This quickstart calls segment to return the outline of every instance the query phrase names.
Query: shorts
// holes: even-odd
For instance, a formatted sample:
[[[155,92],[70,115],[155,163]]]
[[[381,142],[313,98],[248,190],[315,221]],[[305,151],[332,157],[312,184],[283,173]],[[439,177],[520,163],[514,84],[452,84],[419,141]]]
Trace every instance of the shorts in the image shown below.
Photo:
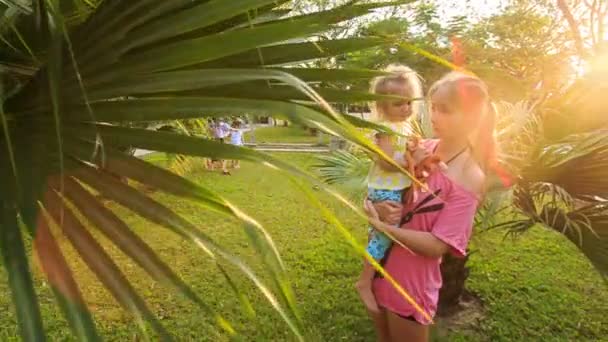
[[[214,140],[221,143],[225,143],[225,142],[224,138],[216,138],[218,137],[214,138]],[[211,161],[212,162],[218,162],[222,160],[218,159],[212,158]]]
[[[393,241],[385,234],[377,230],[370,226],[369,230],[370,232],[370,238],[366,250],[376,261],[382,260],[385,256]],[[368,198],[372,203],[376,203],[386,201],[402,202],[404,189],[396,190],[378,189],[370,188],[368,190]]]

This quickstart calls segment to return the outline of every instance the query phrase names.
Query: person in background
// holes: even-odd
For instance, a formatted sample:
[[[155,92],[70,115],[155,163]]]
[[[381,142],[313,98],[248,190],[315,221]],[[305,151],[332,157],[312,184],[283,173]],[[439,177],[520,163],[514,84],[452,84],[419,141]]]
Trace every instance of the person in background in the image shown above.
[[[235,119],[232,124],[230,138],[230,144],[237,146],[243,146],[244,142],[243,135],[248,129],[242,129],[242,123],[239,119]],[[240,168],[240,161],[234,159],[231,164],[233,168],[237,169]]]
[[[220,143],[224,143],[227,138],[229,138],[231,131],[231,127],[227,124],[223,118],[217,120],[213,118],[210,124],[210,129],[213,140]],[[231,175],[227,168],[227,164],[226,160],[220,159],[212,159],[208,165],[208,166],[213,172],[214,168],[214,164],[219,162],[221,166],[223,176],[224,175]]]
[[[228,138],[229,140],[229,138],[231,134],[231,128],[229,124],[222,118],[220,118],[219,122],[217,125],[217,131],[218,141],[225,143]],[[227,167],[227,160],[220,160],[220,161],[222,169],[222,174],[225,175],[230,175],[230,173]]]
[[[207,137],[217,140],[216,131],[216,127],[217,123],[215,118],[209,118],[207,122]],[[209,170],[213,171],[215,163],[219,161],[218,160],[211,158],[206,158],[205,161],[206,169]]]

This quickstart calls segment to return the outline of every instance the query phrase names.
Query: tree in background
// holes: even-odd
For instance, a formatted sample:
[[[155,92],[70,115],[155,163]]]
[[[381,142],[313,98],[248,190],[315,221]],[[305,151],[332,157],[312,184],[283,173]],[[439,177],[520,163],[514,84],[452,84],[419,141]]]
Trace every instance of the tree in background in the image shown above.
[[[509,6],[502,12],[479,22],[470,29],[461,33],[467,60],[466,65],[490,84],[494,98],[513,101],[530,96],[541,88],[546,92],[558,89],[570,81],[574,73],[572,66],[572,58],[575,54],[565,29],[553,12],[548,12],[546,7],[538,7],[523,0]]]
[[[409,12],[399,14],[399,11],[395,16],[360,27],[354,34],[358,37],[369,37],[373,36],[390,37],[393,43],[387,46],[372,48],[361,51],[354,52],[345,57],[341,64],[348,68],[362,68],[379,70],[392,63],[401,63],[410,66],[422,75],[427,81],[436,79],[447,69],[419,53],[415,53],[414,48],[422,50],[444,59],[449,58],[450,49],[444,37],[444,30],[440,23],[440,19],[436,6],[432,3],[423,3],[416,6]],[[368,86],[364,83],[357,86],[364,88]],[[413,14],[413,21],[411,16],[405,14]]]
[[[608,38],[606,35],[608,23],[608,0],[556,0],[556,6],[562,14],[564,20],[568,27],[576,49],[579,56],[584,57],[604,54],[607,48]]]
[[[474,21],[466,16],[455,16],[446,22],[440,13],[438,4],[432,1],[418,4],[389,18],[362,26],[354,34],[359,37],[382,36],[394,38],[394,43],[390,46],[378,47],[352,53],[345,57],[341,65],[351,68],[380,69],[391,63],[401,63],[411,66],[425,78],[428,85],[451,69],[428,58],[428,54],[450,62],[453,58],[453,38],[457,39],[461,45],[465,66],[479,75],[488,83],[495,99],[514,101],[538,93],[536,87],[541,83],[543,90],[557,89],[573,78],[572,58],[575,54],[572,43],[562,22],[553,7],[527,1],[515,1],[498,12],[478,21]],[[363,82],[358,87],[366,87]]]

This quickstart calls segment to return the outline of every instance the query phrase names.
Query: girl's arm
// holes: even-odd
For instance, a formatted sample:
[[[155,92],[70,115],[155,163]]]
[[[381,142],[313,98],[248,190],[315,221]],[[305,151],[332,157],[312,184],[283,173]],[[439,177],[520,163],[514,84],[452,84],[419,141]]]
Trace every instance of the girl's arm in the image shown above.
[[[394,149],[392,145],[390,140],[390,136],[383,134],[378,134],[376,138],[376,144],[385,154],[391,158],[395,157],[394,156]],[[374,156],[374,162],[382,169],[386,171],[390,171],[395,172],[399,170],[396,167],[387,161],[377,156]]]
[[[406,147],[406,152],[403,153],[401,160],[395,160],[403,168],[408,168],[410,163],[417,164],[431,155],[426,149],[421,146],[419,139],[415,138],[410,141]],[[390,143],[390,139],[382,138],[387,136],[381,136],[376,141],[378,147],[391,157],[394,157],[394,149]],[[396,167],[384,160],[376,157],[375,161],[383,170],[390,171],[398,171]]]

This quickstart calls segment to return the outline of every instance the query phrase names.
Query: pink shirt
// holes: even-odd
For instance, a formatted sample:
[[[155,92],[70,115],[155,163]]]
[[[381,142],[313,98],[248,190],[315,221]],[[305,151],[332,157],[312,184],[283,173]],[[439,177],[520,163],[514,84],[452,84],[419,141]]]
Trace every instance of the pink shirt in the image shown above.
[[[431,233],[436,237],[449,245],[453,254],[461,257],[465,256],[468,243],[471,233],[478,202],[477,196],[452,181],[442,172],[436,172],[426,179],[430,192],[419,191],[416,202],[409,205],[404,209],[405,217],[412,219],[403,225],[401,229],[412,229]],[[385,259],[384,268],[412,297],[431,317],[436,313],[439,291],[442,285],[442,281],[440,269],[441,258],[431,258],[414,255],[404,249],[397,244],[393,244]],[[399,294],[389,282],[382,278],[376,278],[374,282],[374,291],[378,304],[390,311],[405,317],[412,316],[421,324],[431,323]],[[428,150],[433,150],[439,140],[427,140],[423,143]],[[433,197],[430,193],[436,193],[443,201]]]

